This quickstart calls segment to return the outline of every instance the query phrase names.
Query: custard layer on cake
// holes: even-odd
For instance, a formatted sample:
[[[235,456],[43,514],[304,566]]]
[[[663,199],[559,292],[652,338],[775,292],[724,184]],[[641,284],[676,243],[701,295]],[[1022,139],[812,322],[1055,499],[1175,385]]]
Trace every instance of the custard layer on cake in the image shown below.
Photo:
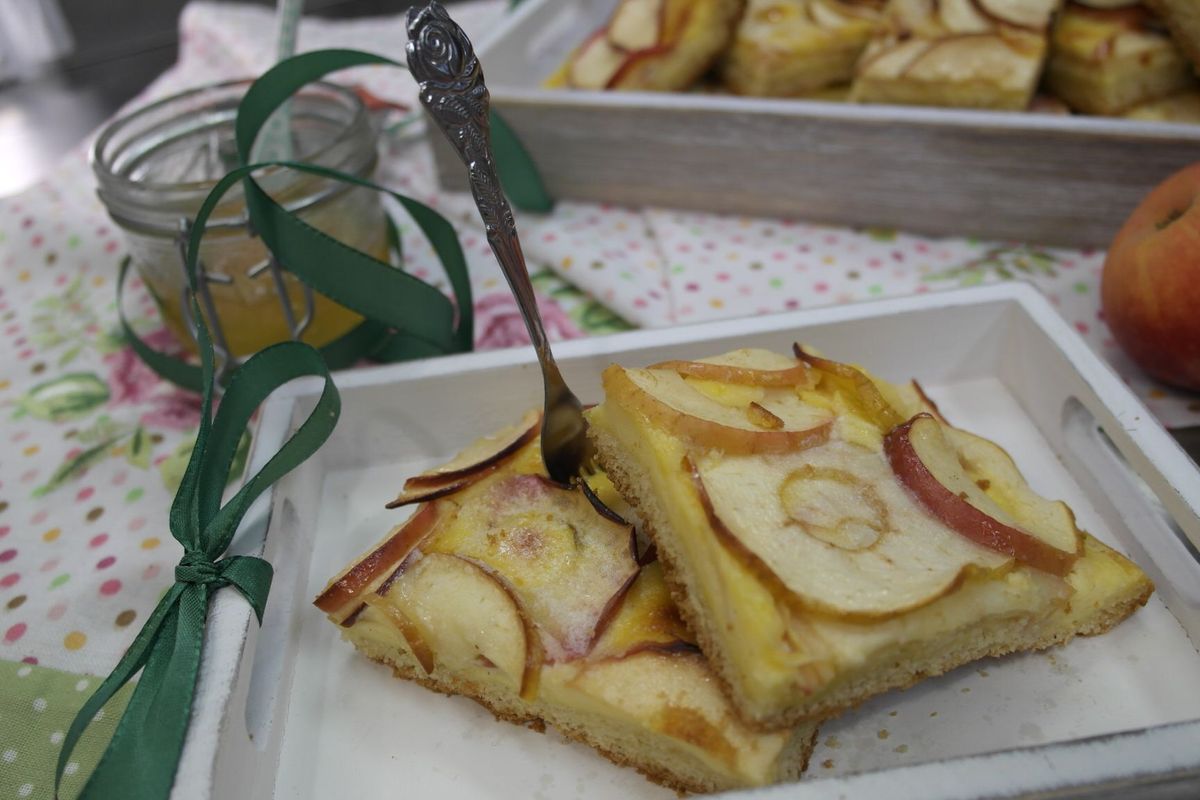
[[[607,24],[589,37],[545,83],[546,88],[611,89],[654,91],[682,91],[691,87],[715,62],[728,44],[746,0],[621,0]]]
[[[764,734],[741,723],[672,604],[658,562],[637,557],[633,528],[613,511],[622,501],[601,474],[587,489],[561,487],[546,479],[536,435],[539,418],[535,413],[524,422],[472,446],[451,463],[409,480],[399,503],[420,503],[412,516],[332,581],[315,602],[364,655],[392,667],[396,674],[440,692],[471,697],[504,719],[538,728],[548,722],[570,738],[589,744],[614,762],[635,767],[651,779],[682,791],[702,792],[761,785],[798,778],[808,761],[816,731],[812,724]]]
[[[744,719],[766,730],[827,717],[874,696],[983,657],[1052,646],[1078,635],[1104,632],[1144,603],[1154,587],[1137,566],[1077,528],[1069,508],[1034,494],[1002,448],[944,422],[915,385],[893,386],[851,367],[798,351],[794,357],[747,349],[699,362],[670,362],[648,369],[609,368],[604,372],[605,401],[589,412],[592,435],[607,474],[635,509],[656,546],[679,608]]]
[[[1053,30],[1051,51],[1046,72],[1046,83],[1049,89],[1075,110],[1092,114],[1117,115],[1132,107],[1185,91],[1196,84],[1192,66],[1150,13],[1142,7],[1098,9],[1069,2],[1059,16]]]
[[[722,76],[729,89],[739,94],[761,96],[804,96],[833,85],[848,83],[854,75],[854,66],[879,24],[881,2],[870,0],[750,0],[722,64]]]
[[[1027,107],[1037,83],[1046,51],[1047,31],[1051,13],[1060,0],[889,0],[884,12],[885,23],[879,34],[871,41],[857,66],[852,99],[862,102],[1020,110]]]

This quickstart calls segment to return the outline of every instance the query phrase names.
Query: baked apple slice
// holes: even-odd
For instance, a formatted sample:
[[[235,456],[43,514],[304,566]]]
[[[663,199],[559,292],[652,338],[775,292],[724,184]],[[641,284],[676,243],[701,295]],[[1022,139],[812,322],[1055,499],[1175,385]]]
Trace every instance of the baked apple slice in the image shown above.
[[[384,600],[394,599],[419,630],[421,636],[431,649],[438,664],[455,673],[469,675],[481,681],[506,683],[528,700],[536,694],[538,672],[543,662],[539,636],[535,626],[511,587],[490,568],[452,554],[431,553],[421,557],[390,588]],[[487,626],[479,626],[480,619],[487,619]]]
[[[1004,568],[1012,559],[969,541],[923,509],[895,477],[883,453],[836,440],[796,455],[769,458],[700,456],[690,464],[698,499],[718,540],[778,594],[780,599],[798,608],[851,618],[886,618],[924,606],[955,589],[968,574]]]
[[[580,89],[600,90],[608,88],[618,76],[629,56],[627,52],[613,45],[608,38],[608,28],[598,31],[582,45],[570,61],[567,73],[567,82],[570,87]]]
[[[436,539],[427,541],[422,548],[425,552],[452,553],[484,565],[506,577],[520,603],[544,636],[547,656],[551,661],[569,660],[588,652],[595,628],[611,598],[636,574],[638,567],[631,545],[632,528],[598,512],[580,489],[560,487],[539,474],[506,474],[473,488],[465,495],[452,523],[443,526]]]
[[[389,571],[394,569],[434,530],[442,515],[442,510],[437,503],[431,503],[422,507],[404,523],[393,530],[383,542],[378,545],[365,557],[357,560],[349,569],[337,578],[315,599],[314,604],[321,610],[332,615],[343,609],[347,615],[354,612],[357,607],[347,609],[347,604],[364,593],[370,586],[385,579]]]
[[[948,443],[942,433],[942,427],[930,414],[920,414],[892,431],[885,437],[884,444],[891,468],[903,484],[929,513],[969,540],[1035,568],[1060,576],[1067,574],[1077,558],[1078,543],[1073,530],[1068,534],[1072,540],[1070,549],[1061,549],[1017,527],[1017,522],[986,493],[985,489],[967,476],[958,451]]]
[[[518,423],[506,427],[492,435],[480,438],[443,465],[409,478],[397,498],[387,504],[386,508],[395,508],[414,503],[428,501],[457,492],[486,475],[490,469],[518,450],[537,436],[540,422],[540,412],[530,410]]]
[[[660,43],[664,30],[664,0],[623,0],[611,19],[607,33],[608,41],[617,48],[630,52],[636,52],[654,47]]]
[[[833,417],[831,412],[804,402],[793,389],[802,373],[791,372],[797,365],[791,360],[765,351],[743,350],[700,362],[670,362],[668,366],[645,369],[626,369],[612,365],[602,374],[606,393],[633,407],[663,429],[683,436],[702,448],[733,454],[760,454],[797,452],[828,441]],[[787,378],[771,373],[788,372]]]

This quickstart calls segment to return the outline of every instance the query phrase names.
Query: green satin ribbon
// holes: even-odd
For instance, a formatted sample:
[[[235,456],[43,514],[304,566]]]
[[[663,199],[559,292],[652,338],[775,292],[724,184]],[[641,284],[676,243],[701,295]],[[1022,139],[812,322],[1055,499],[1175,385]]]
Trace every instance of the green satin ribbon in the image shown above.
[[[396,360],[470,350],[473,338],[472,297],[466,262],[452,225],[429,207],[360,178],[296,161],[242,165],[217,183],[198,211],[187,242],[186,269],[200,355],[200,366],[156,351],[138,337],[121,312],[120,321],[133,349],[159,376],[202,393],[201,421],[192,453],[169,515],[169,531],[184,549],[174,580],[117,666],[82,707],[64,737],[55,775],[55,797],[73,750],[98,710],[140,672],[137,686],[105,752],[79,796],[84,800],[162,800],[171,792],[191,714],[209,605],[215,591],[230,585],[246,598],[260,623],[274,572],[261,557],[224,555],[249,506],[261,493],[319,449],[336,426],[341,401],[328,371],[366,356]],[[320,351],[299,342],[282,342],[259,352],[230,375],[217,413],[211,414],[216,380],[211,336],[196,300],[199,245],[209,218],[225,192],[241,181],[252,227],[283,266],[309,286],[367,317],[367,321]],[[388,193],[407,210],[442,262],[455,298],[454,304],[438,290],[313,228],[270,198],[252,178],[259,170],[283,167]],[[275,454],[223,507],[221,501],[239,439],[257,408],[273,390],[299,377],[323,377],[325,387],[312,413]],[[279,64],[254,83],[239,108],[235,134],[243,163],[269,114],[304,84],[345,67],[368,64],[404,65],[371,54],[336,50],[302,54]],[[493,137],[502,181],[518,208],[544,211],[553,206],[527,154],[502,120],[493,116]],[[118,301],[128,273],[128,258],[118,273]],[[394,249],[401,249],[395,227],[388,230]]]
[[[260,622],[272,579],[272,566],[257,556],[223,556],[250,504],[265,490],[315,452],[331,434],[340,413],[340,398],[325,363],[316,349],[298,342],[282,342],[258,353],[232,373],[216,415],[211,413],[215,382],[214,353],[207,326],[196,302],[198,248],[207,220],[231,182],[223,181],[212,191],[199,210],[187,246],[187,274],[201,360],[200,371],[203,393],[201,420],[192,454],[169,514],[169,530],[185,551],[175,570],[175,583],[168,589],[117,666],[83,706],[65,735],[56,770],[55,795],[72,751],[92,719],[105,703],[140,671],[141,676],[109,746],[79,796],[85,800],[112,798],[166,798],[171,790],[191,712],[208,609],[213,593],[226,585],[236,588],[249,602]],[[223,507],[220,503],[240,437],[256,409],[271,392],[294,379],[308,376],[324,378],[324,389],[312,413],[259,472],[252,476]]]
[[[352,50],[321,50],[298,55],[279,63],[253,83],[239,105],[234,134],[242,166],[225,176],[212,191],[223,192],[239,181],[243,184],[250,226],[283,267],[308,286],[365,317],[365,322],[321,350],[328,366],[336,371],[367,357],[381,361],[397,361],[469,351],[473,344],[473,302],[467,265],[453,225],[429,206],[364,179],[325,167],[288,160],[246,164],[257,135],[274,111],[304,85],[347,67],[374,65],[407,68],[401,63],[380,56]],[[401,205],[428,239],[449,280],[454,299],[453,304],[440,291],[409,274],[345,244],[316,229],[272,199],[253,178],[256,173],[270,168],[286,168],[386,194]],[[545,212],[554,206],[535,166],[511,129],[494,111],[491,116],[491,137],[502,184],[515,205],[523,210]],[[118,301],[122,327],[135,352],[162,378],[198,392],[201,383],[198,366],[156,351],[139,338],[124,317]],[[389,219],[389,239],[397,252],[402,252],[398,233]],[[117,295],[123,288],[124,268]]]

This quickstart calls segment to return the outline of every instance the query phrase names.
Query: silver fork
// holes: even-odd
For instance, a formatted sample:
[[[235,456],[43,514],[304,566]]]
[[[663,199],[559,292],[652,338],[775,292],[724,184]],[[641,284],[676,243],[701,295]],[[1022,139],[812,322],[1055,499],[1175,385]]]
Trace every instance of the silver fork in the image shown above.
[[[487,239],[515,296],[540,363],[544,382],[545,406],[541,429],[541,453],[550,478],[565,485],[590,466],[592,453],[580,402],[567,386],[554,359],[535,300],[513,215],[499,182],[490,143],[489,107],[490,97],[470,40],[436,0],[423,7],[410,8],[407,20],[408,43],[406,49],[408,65],[418,83],[421,102],[467,166],[471,190],[485,227]]]

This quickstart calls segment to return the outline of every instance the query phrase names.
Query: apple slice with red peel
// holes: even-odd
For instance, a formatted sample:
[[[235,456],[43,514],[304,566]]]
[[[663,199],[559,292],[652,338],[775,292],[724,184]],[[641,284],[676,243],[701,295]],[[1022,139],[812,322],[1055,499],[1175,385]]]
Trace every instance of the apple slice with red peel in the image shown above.
[[[412,477],[406,482],[404,486],[440,485],[449,480],[470,476],[514,453],[538,435],[541,413],[530,409],[519,422],[505,427],[493,434],[478,439],[445,464]]]
[[[967,539],[1037,569],[1059,576],[1069,574],[1078,554],[1059,549],[1008,523],[1011,517],[992,501],[981,488],[964,474],[955,449],[949,446],[942,435],[940,425],[930,414],[920,414],[887,434],[884,444],[891,469],[927,512]]]
[[[822,358],[805,351],[801,345],[793,344],[793,350],[796,357],[829,378],[841,387],[856,395],[862,410],[868,418],[884,430],[889,430],[904,421],[900,414],[888,403],[872,380],[860,370],[850,365]]]
[[[916,379],[910,381],[910,385],[915,393],[924,411],[945,425],[949,425],[949,423],[941,412],[937,404],[927,393],[924,388]]]
[[[333,614],[361,596],[376,580],[382,578],[387,571],[402,562],[434,529],[441,518],[441,510],[437,503],[431,503],[419,509],[408,521],[397,528],[377,547],[331,583],[313,602],[316,606],[327,613]]]
[[[388,509],[395,509],[416,503],[432,501],[458,492],[490,473],[495,467],[484,467],[478,472],[470,476],[446,479],[443,483],[427,483],[411,487],[406,486],[397,497],[384,506]]]
[[[780,601],[804,612],[818,612],[845,619],[884,619],[922,607],[955,590],[968,575],[1006,568],[1013,560],[966,540],[918,504],[897,479],[882,452],[838,439],[795,455],[768,458],[698,455],[687,464],[699,503],[717,540]]]
[[[530,410],[518,423],[508,426],[493,434],[475,441],[445,464],[412,477],[407,480],[401,493],[385,506],[390,509],[438,498],[459,491],[490,473],[496,466],[534,440],[538,434],[541,415],[537,410]]]
[[[957,452],[958,462],[968,479],[1010,516],[1014,527],[1037,533],[1038,538],[1049,545],[1063,551],[1082,553],[1083,535],[1077,526],[1073,512],[1064,502],[1042,498],[1030,488],[1011,457],[1003,448],[991,441],[954,427],[943,425],[942,432],[948,442]]]
[[[609,88],[627,62],[629,54],[615,46],[609,41],[607,28],[599,31],[581,45],[572,58],[567,73],[568,84],[573,88],[598,90]]]
[[[451,554],[431,553],[417,559],[389,589],[385,597],[377,595],[371,604],[382,609],[389,608],[393,618],[404,621],[409,627],[404,637],[415,636],[436,663],[457,674],[498,671],[528,700],[536,696],[537,682],[543,659],[539,633],[508,581],[486,565]]]
[[[613,595],[637,572],[629,525],[618,523],[600,514],[580,489],[559,487],[534,474],[505,474],[479,487],[457,511],[453,520],[439,528],[439,536],[423,545],[421,551],[451,553],[487,566],[510,581],[525,611],[541,632],[548,661],[568,661],[587,652],[595,625]]]
[[[387,622],[398,631],[420,666],[428,676],[437,667],[434,652],[416,624],[410,619],[406,613],[385,597],[374,594],[370,594],[364,606],[378,611]]]
[[[612,45],[629,52],[642,51],[659,44],[663,33],[662,19],[664,0],[623,0],[611,19],[608,28],[607,38]]]
[[[1052,14],[1059,5],[1058,0],[975,0],[982,11],[992,18],[1011,25],[1039,32],[1045,30]]]
[[[792,391],[776,390],[755,402],[783,423],[777,429],[767,429],[751,420],[745,407],[733,407],[719,402],[698,389],[673,370],[656,369],[628,370],[615,365],[605,370],[602,378],[607,395],[615,401],[632,407],[663,429],[684,437],[700,445],[733,454],[756,454],[796,452],[828,441],[833,418],[830,412],[805,403]]]
[[[646,89],[646,80],[644,76],[631,81],[630,77],[636,69],[645,65],[649,61],[671,52],[675,48],[666,44],[661,44],[649,48],[626,54],[624,61],[612,76],[604,88],[609,89],[616,89],[623,88],[629,83],[634,84],[628,88],[638,89]]]
[[[781,369],[766,370],[734,365],[727,363],[716,363],[701,361],[672,360],[653,365],[648,369],[671,370],[683,376],[718,382],[752,386],[775,387],[811,386],[816,382],[810,366],[802,363]]]

